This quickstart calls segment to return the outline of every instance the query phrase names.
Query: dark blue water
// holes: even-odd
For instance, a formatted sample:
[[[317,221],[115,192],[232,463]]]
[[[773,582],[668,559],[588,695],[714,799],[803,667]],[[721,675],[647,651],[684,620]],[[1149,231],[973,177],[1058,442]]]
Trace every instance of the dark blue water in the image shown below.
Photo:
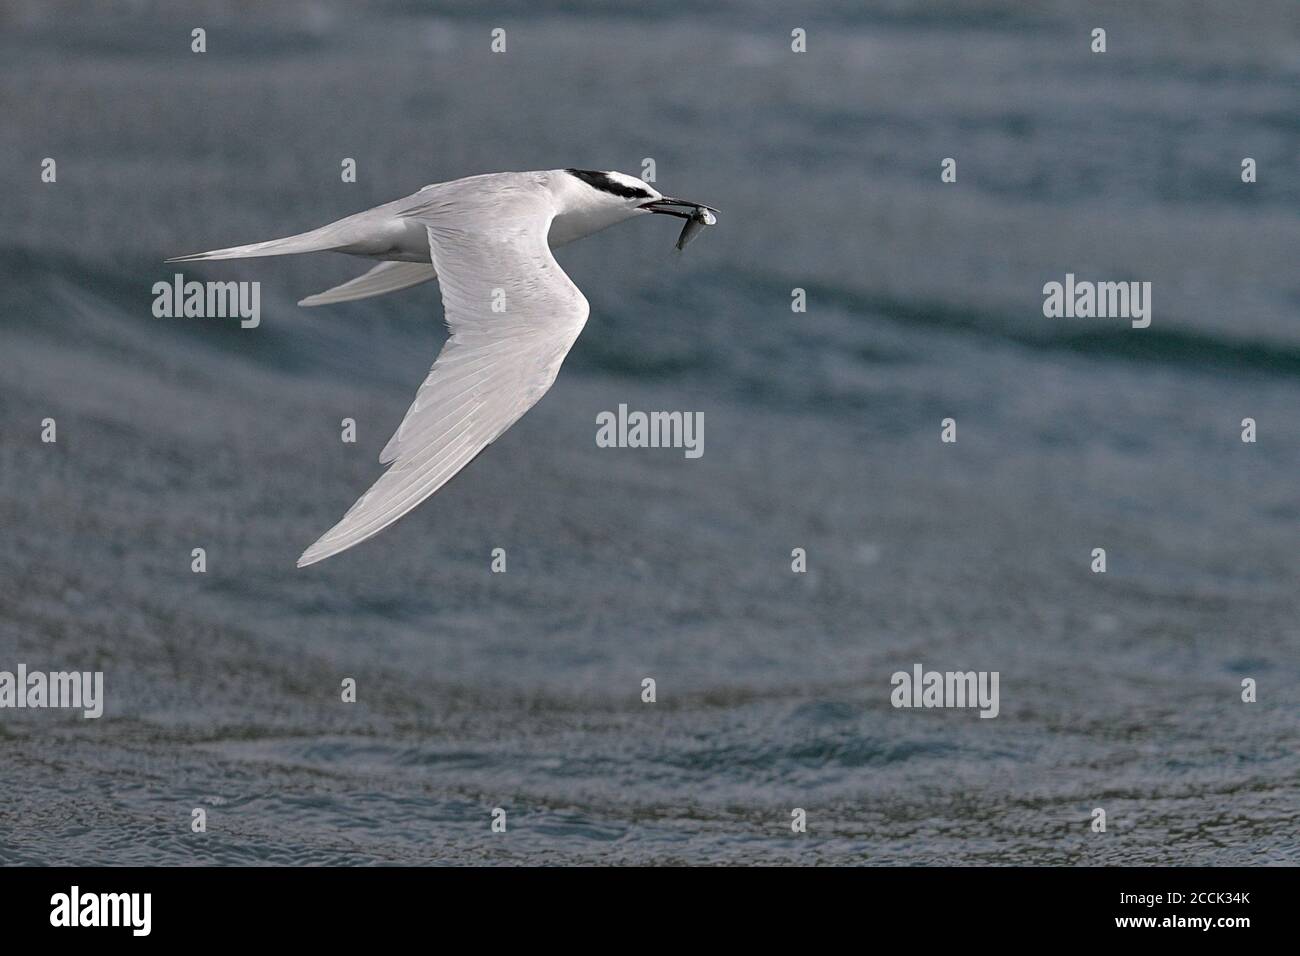
[[[659,4],[351,4],[321,2],[262,10],[170,5],[98,12],[19,3],[0,15],[0,226],[0,668],[104,670],[107,704],[98,722],[55,711],[0,711],[0,861],[10,863],[1296,863],[1298,825],[1300,270],[1299,9],[1279,1],[1190,13],[1177,3],[1124,3],[1081,14],[1074,4],[827,4],[808,17],[777,4],[720,4],[701,14]],[[152,284],[175,273],[163,257],[297,232],[438,182],[482,171],[576,166],[638,173],[651,157],[660,190],[717,205],[722,221],[677,257],[674,223],[636,220],[558,256],[592,303],[590,322],[548,397],[444,491],[373,541],[304,571],[293,561],[381,472],[376,460],[443,338],[436,287],[312,311],[293,303],[365,268],[328,256],[196,265],[186,277],[262,281],[262,325],[151,317]],[[1001,673],[1000,715],[890,707],[890,674],[914,665]],[[1065,277],[1152,282],[1152,327],[1133,331],[1123,319],[1044,319],[1041,288]],[[706,454],[595,447],[595,417],[618,407],[703,411]],[[1108,28],[1108,53],[1088,52],[1092,27]],[[208,53],[188,52],[193,27],[208,28]],[[789,52],[793,27],[808,29],[809,53]],[[339,442],[342,417],[357,419],[358,443]],[[1241,157],[1258,161],[1258,183],[1240,182]],[[208,573],[190,573],[191,548],[206,548]],[[58,443],[39,442],[42,418],[57,419]],[[790,573],[794,547],[808,550],[808,573]],[[58,183],[39,182],[45,156],[57,159]],[[808,811],[808,834],[790,832],[794,807]],[[1092,808],[1107,809],[1107,833],[1089,831]],[[208,810],[208,832],[190,833],[193,808]],[[358,182],[340,182],[342,158],[357,159]],[[507,54],[488,50],[496,26],[507,29]],[[807,290],[808,312],[791,313],[791,289]],[[957,183],[938,180],[947,156],[958,159]],[[496,547],[508,552],[507,574],[488,571]],[[1244,677],[1258,681],[1258,703],[1240,701]],[[938,441],[946,417],[957,420],[957,444]],[[1088,570],[1094,547],[1108,553],[1106,574]],[[1239,440],[1244,417],[1257,420],[1258,442]],[[345,677],[357,680],[357,703],[339,701]],[[507,833],[490,832],[494,807],[507,811]],[[657,681],[657,703],[641,703],[643,678]]]

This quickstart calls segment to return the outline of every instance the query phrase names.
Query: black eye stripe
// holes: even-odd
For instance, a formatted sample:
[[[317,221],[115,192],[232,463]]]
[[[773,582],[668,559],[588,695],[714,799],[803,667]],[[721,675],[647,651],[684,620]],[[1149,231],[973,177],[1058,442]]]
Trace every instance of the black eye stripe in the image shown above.
[[[597,171],[574,169],[566,169],[565,171],[596,189],[624,198],[636,198],[649,199],[653,198],[651,193],[639,187],[629,186],[614,180],[605,173]]]

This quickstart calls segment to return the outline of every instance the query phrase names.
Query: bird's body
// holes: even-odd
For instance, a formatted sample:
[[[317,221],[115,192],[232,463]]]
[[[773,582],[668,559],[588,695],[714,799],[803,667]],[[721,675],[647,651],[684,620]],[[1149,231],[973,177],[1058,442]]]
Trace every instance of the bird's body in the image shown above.
[[[342,518],[297,560],[300,567],[322,560],[375,535],[431,495],[524,414],[548,390],[588,317],[588,302],[555,261],[550,250],[644,213],[664,213],[689,219],[702,205],[664,197],[639,179],[623,174],[572,169],[483,175],[427,186],[414,194],[299,235],[167,260],[192,261],[333,251],[382,261],[363,276],[299,302],[305,306],[348,301],[386,293],[439,278],[450,336],[399,427],[379,457],[392,466]]]

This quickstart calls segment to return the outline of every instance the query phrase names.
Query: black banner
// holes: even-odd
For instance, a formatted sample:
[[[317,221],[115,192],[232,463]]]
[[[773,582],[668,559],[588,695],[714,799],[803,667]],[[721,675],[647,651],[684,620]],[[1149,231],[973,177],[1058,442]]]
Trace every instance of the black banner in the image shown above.
[[[162,869],[17,868],[0,871],[7,941],[76,935],[79,944],[98,939],[217,943],[277,939],[333,944],[478,927],[532,932],[540,942],[562,931],[564,937],[645,938],[687,924],[724,931],[731,940],[763,935],[774,925],[795,929],[814,920],[819,932],[837,926],[855,936],[915,942],[1122,938],[1145,942],[1207,939],[1229,946],[1262,930],[1276,932],[1289,922],[1282,909],[1293,894],[1294,871],[1283,869],[840,869],[834,870],[718,869],[343,869],[209,868]]]

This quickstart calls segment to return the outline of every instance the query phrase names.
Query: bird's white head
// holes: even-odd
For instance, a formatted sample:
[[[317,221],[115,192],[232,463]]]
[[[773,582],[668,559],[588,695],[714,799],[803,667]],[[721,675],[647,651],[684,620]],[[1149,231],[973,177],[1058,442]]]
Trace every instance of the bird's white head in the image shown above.
[[[643,213],[662,213],[688,219],[698,208],[712,209],[699,203],[666,197],[639,178],[621,172],[567,169],[558,171],[552,182],[552,189],[556,192],[561,208],[552,225],[550,242],[553,246],[572,241]]]

